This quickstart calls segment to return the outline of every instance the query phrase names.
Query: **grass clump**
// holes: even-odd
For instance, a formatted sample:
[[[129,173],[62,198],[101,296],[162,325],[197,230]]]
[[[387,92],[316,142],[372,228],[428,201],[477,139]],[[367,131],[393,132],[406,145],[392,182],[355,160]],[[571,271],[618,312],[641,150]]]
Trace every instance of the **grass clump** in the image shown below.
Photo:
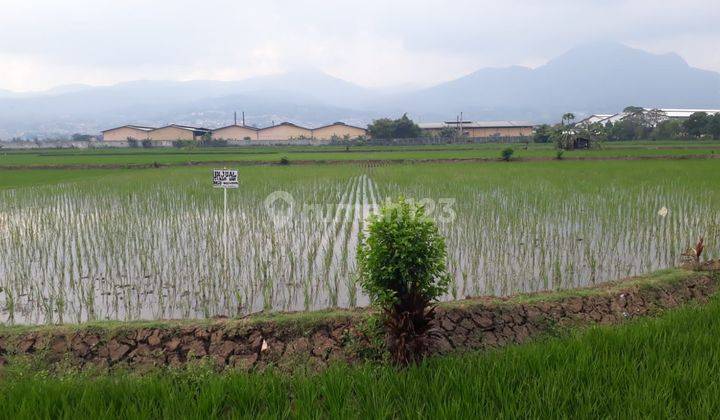
[[[319,374],[289,376],[272,371],[247,374],[230,372],[218,374],[203,366],[195,366],[182,370],[165,370],[143,375],[124,373],[70,372],[61,376],[29,371],[27,367],[7,367],[0,371],[0,405],[5,418],[212,418],[219,417],[326,418],[461,418],[472,412],[484,417],[527,418],[549,417],[602,418],[650,417],[655,418],[713,418],[720,408],[720,301],[717,297],[704,307],[691,306],[668,312],[658,318],[641,319],[620,327],[597,327],[564,337],[488,352],[429,359],[420,364],[399,371],[391,366],[335,366]]]
[[[510,161],[514,153],[514,150],[511,148],[506,148],[501,151],[501,159],[504,161]]]

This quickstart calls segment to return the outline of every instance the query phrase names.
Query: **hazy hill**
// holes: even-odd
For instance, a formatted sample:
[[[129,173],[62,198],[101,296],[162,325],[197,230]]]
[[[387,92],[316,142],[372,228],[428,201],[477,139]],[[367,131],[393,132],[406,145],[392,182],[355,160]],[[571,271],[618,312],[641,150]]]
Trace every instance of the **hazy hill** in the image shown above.
[[[704,108],[720,107],[720,74],[690,67],[682,58],[675,54],[657,55],[613,43],[596,43],[575,48],[535,69],[514,66],[506,68],[482,69],[461,78],[410,94],[396,100],[396,108],[408,108],[414,104],[416,115],[434,114],[446,108],[453,116],[461,111],[472,118],[523,118],[537,121],[557,119],[561,112],[571,111],[578,113],[613,113],[631,104],[652,107],[683,107]]]
[[[523,119],[537,122],[556,121],[563,112],[571,111],[579,115],[599,112],[606,113],[617,112],[626,106],[720,108],[720,74],[691,67],[677,54],[656,55],[614,43],[597,43],[579,46],[535,69],[516,66],[504,68],[485,68],[452,81],[417,90],[368,89],[311,69],[234,81],[132,81],[109,86],[66,85],[43,92],[18,93],[0,90],[0,138],[21,135],[59,135],[77,132],[95,133],[104,128],[127,123],[158,125],[173,122],[215,127],[231,123],[233,111],[246,111],[246,123],[261,126],[284,120],[309,125],[317,125],[339,120],[362,125],[374,118],[406,112],[425,121],[452,119],[462,111],[466,119]]]

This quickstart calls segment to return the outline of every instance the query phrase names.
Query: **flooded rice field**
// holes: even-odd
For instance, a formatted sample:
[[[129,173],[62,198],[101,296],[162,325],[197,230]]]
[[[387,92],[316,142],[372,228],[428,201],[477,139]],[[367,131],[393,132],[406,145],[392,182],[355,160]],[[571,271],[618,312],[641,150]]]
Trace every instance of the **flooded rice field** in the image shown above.
[[[70,323],[98,320],[234,317],[260,311],[281,311],[362,306],[368,304],[356,281],[355,254],[358,234],[367,215],[386,199],[401,195],[424,202],[447,239],[449,262],[455,280],[446,299],[580,287],[676,265],[681,254],[699,235],[706,235],[708,257],[717,257],[720,214],[717,162],[675,162],[658,170],[662,162],[545,163],[513,165],[496,164],[404,165],[364,168],[359,166],[246,168],[240,171],[240,189],[228,191],[227,213],[223,211],[222,191],[211,189],[209,169],[174,169],[138,171],[79,182],[0,190],[0,322],[21,324]]]

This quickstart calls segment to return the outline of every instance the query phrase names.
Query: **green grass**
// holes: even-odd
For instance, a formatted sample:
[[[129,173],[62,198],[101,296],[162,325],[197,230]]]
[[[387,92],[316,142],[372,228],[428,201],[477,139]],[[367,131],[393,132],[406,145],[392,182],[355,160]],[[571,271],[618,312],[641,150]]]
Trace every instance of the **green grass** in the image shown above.
[[[332,161],[381,160],[457,159],[461,158],[498,159],[501,152],[508,144],[490,144],[469,144],[410,146],[354,146],[347,149],[342,146],[301,146],[267,147],[263,146],[243,147],[179,149],[171,148],[133,149],[122,148],[83,150],[64,149],[58,150],[14,150],[0,152],[0,167],[64,166],[105,165],[109,166],[161,164],[165,165],[194,164],[210,164],[214,162],[265,163],[279,162],[282,157],[287,157],[289,161]],[[604,143],[602,150],[578,151],[565,152],[564,158],[628,158],[662,156],[705,155],[720,154],[720,142],[705,141],[701,142],[659,142],[628,142]],[[530,144],[526,150],[524,144],[513,144],[514,159],[533,158],[551,159],[555,157],[555,150],[551,144]]]
[[[141,375],[120,372],[107,374],[87,373],[50,374],[19,366],[5,369],[0,380],[0,417],[17,419],[28,418],[206,418],[225,417],[270,418],[464,418],[468,417],[535,418],[713,418],[720,410],[720,300],[715,298],[705,307],[688,307],[668,312],[658,318],[642,319],[620,327],[597,327],[562,337],[494,351],[431,359],[422,365],[401,372],[387,366],[336,366],[322,373],[290,376],[271,371],[262,373],[215,373],[200,366],[181,371],[165,371]]]

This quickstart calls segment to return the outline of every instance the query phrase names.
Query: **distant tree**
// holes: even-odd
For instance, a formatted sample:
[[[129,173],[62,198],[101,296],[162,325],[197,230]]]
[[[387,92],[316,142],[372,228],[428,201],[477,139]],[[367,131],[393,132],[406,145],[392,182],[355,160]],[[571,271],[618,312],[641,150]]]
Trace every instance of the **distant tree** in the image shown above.
[[[607,126],[601,123],[597,122],[592,124],[591,124],[585,128],[585,131],[591,135],[591,137],[599,141],[607,140],[608,134]]]
[[[720,139],[720,113],[717,113],[711,117],[709,117],[706,126],[706,134],[710,136],[714,139]]]
[[[454,138],[458,135],[458,131],[456,128],[450,127],[444,127],[439,131],[438,136],[444,139],[450,139]]]
[[[536,143],[548,143],[552,141],[552,138],[554,129],[550,125],[546,124],[542,124],[536,128],[533,134],[533,141]]]
[[[683,127],[688,135],[695,137],[699,137],[706,133],[707,126],[710,119],[705,112],[695,112],[688,117],[683,123]]]
[[[682,137],[683,133],[683,121],[676,119],[666,119],[668,120],[661,121],[653,130],[650,136],[654,140],[662,140],[677,139]]]
[[[404,114],[401,118],[394,120],[386,118],[375,120],[368,127],[368,133],[374,138],[379,139],[402,138],[417,138],[421,133],[420,127]]]
[[[636,114],[644,112],[644,108],[643,107],[635,106],[628,106],[623,109],[623,111],[624,113],[629,114]]]
[[[612,125],[607,125],[607,139],[612,141],[639,140],[647,139],[651,138],[651,134],[661,122],[667,120],[667,116],[661,110],[655,109],[647,111],[643,108],[631,106],[625,108],[626,116]]]
[[[663,121],[667,120],[668,118],[665,112],[660,109],[651,109],[651,110],[640,112],[640,116],[645,126],[654,128]]]
[[[392,138],[394,133],[394,128],[395,126],[394,121],[388,118],[382,118],[373,121],[368,127],[367,131],[369,135],[373,138],[378,139],[383,139]]]
[[[569,125],[571,122],[575,120],[575,116],[573,113],[569,112],[564,114],[563,115],[561,121],[562,121],[562,125]]]
[[[407,114],[403,114],[401,118],[395,121],[395,138],[416,138],[420,136],[421,132],[420,127],[407,117]]]

